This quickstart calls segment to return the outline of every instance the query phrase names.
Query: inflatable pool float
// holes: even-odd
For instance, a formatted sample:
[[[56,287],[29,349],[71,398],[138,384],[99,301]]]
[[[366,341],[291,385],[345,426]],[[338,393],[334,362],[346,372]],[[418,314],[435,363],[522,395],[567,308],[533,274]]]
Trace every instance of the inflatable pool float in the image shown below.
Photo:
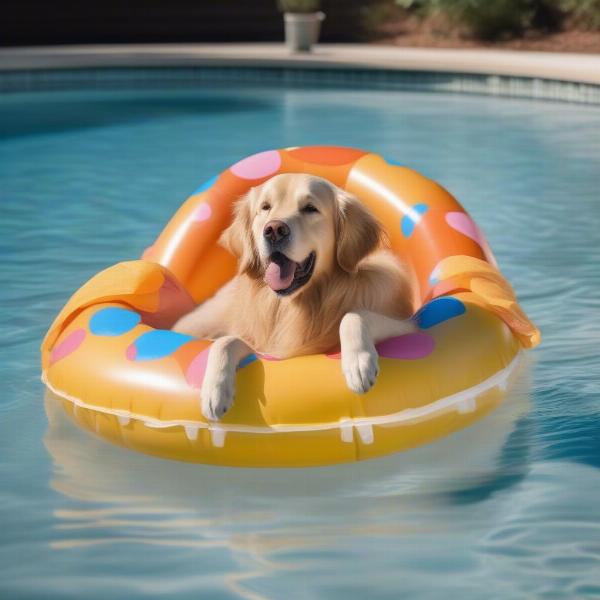
[[[342,147],[300,147],[262,152],[243,159],[199,187],[182,206],[140,260],[120,263],[96,275],[74,294],[52,324],[42,344],[42,378],[50,390],[60,398],[65,410],[79,425],[119,445],[167,458],[220,465],[255,466],[310,466],[362,460],[412,448],[457,431],[480,419],[500,403],[523,350],[539,344],[540,334],[519,307],[512,289],[501,275],[481,231],[459,203],[445,189],[411,169],[370,152]],[[420,331],[378,343],[380,374],[375,386],[365,396],[352,393],[345,384],[337,352],[282,360],[263,355],[250,355],[238,367],[236,403],[220,422],[207,422],[200,413],[200,390],[210,343],[168,330],[178,317],[212,295],[235,274],[236,260],[216,243],[231,219],[232,204],[249,189],[282,172],[310,173],[327,179],[361,198],[385,225],[392,250],[411,267],[415,277],[415,317]]]

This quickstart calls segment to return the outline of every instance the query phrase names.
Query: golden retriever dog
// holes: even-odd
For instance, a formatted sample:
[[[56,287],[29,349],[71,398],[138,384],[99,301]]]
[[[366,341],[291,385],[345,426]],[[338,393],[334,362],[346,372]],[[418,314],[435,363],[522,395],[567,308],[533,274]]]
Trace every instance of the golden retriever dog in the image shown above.
[[[407,272],[391,252],[384,248],[384,229],[368,209],[355,197],[322,178],[301,174],[281,174],[252,189],[235,204],[233,223],[223,232],[220,243],[238,258],[238,274],[211,298],[175,323],[175,331],[214,340],[210,350],[201,391],[203,415],[210,420],[220,419],[234,402],[236,366],[247,355],[256,352],[282,358],[341,349],[341,367],[348,386],[354,393],[365,393],[374,385],[379,369],[375,342],[414,331],[414,323],[407,319],[412,313],[412,292]]]

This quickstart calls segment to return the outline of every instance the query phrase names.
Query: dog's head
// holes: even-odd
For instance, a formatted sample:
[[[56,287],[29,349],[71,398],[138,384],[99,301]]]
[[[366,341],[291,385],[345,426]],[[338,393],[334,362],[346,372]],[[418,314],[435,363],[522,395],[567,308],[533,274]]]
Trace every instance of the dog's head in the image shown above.
[[[238,201],[235,207],[233,222],[221,237],[221,243],[239,259],[239,271],[264,282],[279,296],[290,296],[336,269],[352,273],[360,261],[378,246],[383,232],[380,224],[358,199],[322,178],[301,174],[281,174],[254,188]]]

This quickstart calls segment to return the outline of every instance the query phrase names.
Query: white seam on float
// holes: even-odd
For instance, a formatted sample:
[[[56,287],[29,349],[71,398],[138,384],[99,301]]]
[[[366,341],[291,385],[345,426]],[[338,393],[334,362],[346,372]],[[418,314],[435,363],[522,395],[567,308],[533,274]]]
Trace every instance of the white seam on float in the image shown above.
[[[357,424],[355,427],[361,440],[365,444],[372,444],[374,440],[373,428],[371,424],[366,424]]]
[[[220,426],[210,425],[209,430],[211,437],[211,441],[214,446],[220,448],[224,447],[226,435],[226,430]]]
[[[476,396],[471,396],[473,397],[466,398],[462,401],[458,402],[456,407],[458,412],[461,414],[465,414],[476,411]]]
[[[184,426],[184,429],[187,439],[191,441],[195,441],[197,439],[198,435],[199,427],[197,426],[192,426],[186,425],[188,426]]]
[[[177,425],[171,424],[171,422],[159,421],[152,420],[147,417],[140,417],[136,420],[142,421],[144,425],[150,428],[159,429],[172,427]],[[194,422],[190,422],[191,426],[196,426]],[[186,428],[186,426],[182,421],[181,425]],[[135,418],[132,414],[132,418]]]
[[[507,366],[485,380],[471,387],[421,407],[407,409],[385,415],[370,417],[344,418],[336,422],[295,425],[280,424],[267,427],[219,423],[218,428],[224,432],[270,434],[337,429],[342,430],[350,425],[358,430],[360,426],[388,426],[422,419],[439,411],[452,408],[459,410],[460,404],[475,398],[496,387],[502,390],[506,389],[507,379],[520,362],[522,357],[521,350]],[[187,420],[169,421],[162,421],[137,413],[113,410],[88,404],[53,387],[43,373],[41,377],[42,382],[56,395],[73,403],[77,407],[83,408],[115,416],[127,416],[131,419],[140,421],[149,428],[192,427],[208,429],[216,427],[213,423]],[[349,434],[341,432],[341,436]]]
[[[341,441],[347,443],[353,443],[353,425],[352,420],[347,418],[342,418],[344,419],[340,419],[338,426],[340,430]]]

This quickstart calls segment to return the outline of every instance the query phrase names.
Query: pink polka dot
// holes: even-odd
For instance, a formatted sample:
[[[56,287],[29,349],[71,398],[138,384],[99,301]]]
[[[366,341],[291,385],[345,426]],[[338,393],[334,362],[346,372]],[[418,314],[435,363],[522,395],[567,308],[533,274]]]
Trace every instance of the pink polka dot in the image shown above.
[[[212,215],[212,210],[209,204],[202,202],[198,206],[195,210],[193,216],[193,222],[202,222],[208,220]]]
[[[154,250],[154,246],[152,245],[143,250],[142,259],[149,259],[152,254]]]
[[[85,339],[86,335],[86,331],[83,329],[77,329],[69,334],[63,341],[54,348],[50,356],[50,364],[54,364],[56,362],[75,352]]]
[[[380,356],[386,358],[391,358],[407,360],[415,360],[424,358],[428,356],[433,352],[435,345],[434,338],[425,333],[419,332],[387,339],[375,345]]]
[[[134,344],[131,344],[126,350],[126,358],[131,361],[135,361],[137,356],[137,350]]]
[[[200,388],[202,384],[206,368],[210,348],[206,348],[195,357],[187,368],[186,377],[188,384],[195,388]]]
[[[263,354],[257,353],[257,355],[260,359],[270,361],[279,361],[283,359],[281,359],[272,355],[267,354]]]
[[[460,212],[448,212],[445,217],[446,221],[452,228],[473,240],[482,247],[486,246],[487,244],[481,232],[475,223],[467,214]]]
[[[435,346],[435,341],[429,334],[418,332],[388,339],[378,343],[376,347],[380,356],[386,358],[392,358],[410,360],[414,360],[424,358],[431,354]],[[330,359],[339,360],[342,354],[338,348],[324,354]]]
[[[275,174],[281,165],[281,158],[278,151],[273,150],[259,153],[243,159],[232,166],[231,170],[233,174],[243,179],[253,180],[269,176]]]
[[[338,351],[334,351],[328,352],[325,354],[327,358],[329,358],[335,360],[339,360],[341,357],[341,351],[337,350]]]

